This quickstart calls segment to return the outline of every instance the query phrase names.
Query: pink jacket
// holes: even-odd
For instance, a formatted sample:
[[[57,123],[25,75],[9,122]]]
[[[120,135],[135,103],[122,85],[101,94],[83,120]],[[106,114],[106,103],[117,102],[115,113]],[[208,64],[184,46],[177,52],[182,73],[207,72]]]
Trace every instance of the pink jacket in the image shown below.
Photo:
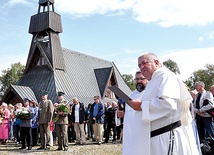
[[[10,115],[10,111],[7,109],[6,109],[2,112],[4,112],[4,117],[3,115],[2,123],[8,123],[9,121]]]

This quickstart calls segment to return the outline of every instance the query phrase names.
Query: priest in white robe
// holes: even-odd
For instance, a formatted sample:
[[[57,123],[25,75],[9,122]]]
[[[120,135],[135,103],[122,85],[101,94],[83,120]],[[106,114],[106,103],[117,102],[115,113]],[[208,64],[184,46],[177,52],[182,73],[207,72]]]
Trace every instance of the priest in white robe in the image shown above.
[[[142,112],[143,111],[136,111],[126,104],[124,119],[123,134],[122,153],[124,155],[142,155],[143,149],[142,144],[144,140],[141,138],[139,138],[139,137],[143,131]],[[131,99],[138,99],[142,97],[145,87],[148,82],[148,80],[144,77],[140,71],[137,71],[135,75],[136,90],[131,93],[130,96]]]
[[[131,106],[136,110],[142,111],[142,121],[143,131],[138,138],[142,138],[144,140],[142,144],[143,150],[142,155],[199,155],[199,153],[196,145],[192,125],[191,127],[192,118],[189,109],[189,105],[192,99],[187,89],[181,80],[178,79],[175,74],[170,71],[166,68],[161,65],[157,56],[152,53],[148,53],[141,55],[138,59],[138,65],[142,73],[146,79],[150,81],[147,85],[143,95],[141,99],[131,100],[130,101]]]

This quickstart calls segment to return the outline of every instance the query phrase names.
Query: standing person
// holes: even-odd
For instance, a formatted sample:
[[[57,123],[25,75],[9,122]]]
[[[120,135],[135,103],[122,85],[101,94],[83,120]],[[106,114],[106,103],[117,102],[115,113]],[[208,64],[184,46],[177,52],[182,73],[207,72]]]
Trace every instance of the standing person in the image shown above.
[[[38,125],[37,121],[38,113],[38,104],[33,100],[30,101],[30,106],[34,111],[33,117],[31,121],[32,121],[32,128],[31,126],[32,130],[31,128],[32,132],[32,145],[35,146],[37,145],[38,138],[37,134],[38,136]]]
[[[75,142],[76,138],[76,135],[74,129],[74,124],[72,122],[72,115],[73,111],[72,113],[72,108],[74,104],[72,103],[71,102],[69,106],[70,112],[68,116],[68,141],[71,142]]]
[[[67,151],[68,149],[68,133],[67,135],[68,127],[68,116],[69,110],[66,111],[68,112],[60,111],[57,110],[58,119],[55,123],[56,127],[56,131],[58,143],[58,148],[55,150],[59,151],[64,149],[64,151]],[[58,100],[57,102],[58,106],[63,105],[67,106],[68,110],[69,108],[69,106],[64,98],[65,93],[63,92],[58,92]]]
[[[86,144],[85,133],[84,129],[85,119],[86,121],[85,116],[85,111],[84,104],[79,102],[79,101],[75,96],[73,99],[72,116],[72,121],[74,125],[74,129],[76,134],[76,144],[82,144],[80,145]]]
[[[102,144],[103,132],[104,116],[104,106],[102,102],[100,100],[100,96],[96,95],[98,96],[94,96],[94,103],[92,104],[91,111],[91,115],[90,115],[93,122],[94,136],[95,139],[98,143],[100,145]]]
[[[85,113],[86,113],[86,120],[87,126],[88,140],[90,139],[88,138],[92,138],[92,141],[94,141],[94,136],[93,127],[92,120],[90,116],[90,112],[92,103],[89,103]]]
[[[14,115],[14,106],[11,104],[8,105],[8,109],[10,112],[9,125],[9,139],[11,142],[14,138],[13,131]]]
[[[212,149],[214,153],[214,125],[213,127],[214,123],[212,116],[208,113],[207,112],[208,110],[213,108],[214,107],[213,96],[211,92],[205,90],[205,86],[204,82],[201,81],[197,82],[196,82],[195,86],[198,93],[194,102],[194,110],[196,114],[196,122],[198,130],[200,142],[206,142],[208,137],[210,137],[212,141]],[[204,105],[205,101],[209,101],[207,105]]]
[[[124,119],[123,134],[123,148],[122,146],[123,151],[123,155],[129,155],[133,153],[133,154],[137,155],[141,155],[143,151],[142,142],[143,144],[143,139],[140,139],[139,137],[139,133],[143,132],[142,113],[141,111],[136,111],[126,104],[125,109]],[[135,74],[135,83],[136,89],[130,94],[130,98],[133,99],[138,99],[142,98],[143,93],[147,83],[148,83],[148,81],[139,70]]]
[[[108,124],[107,119],[107,112],[110,107],[111,109],[111,102],[108,102],[104,103],[104,124],[103,125],[104,129],[104,133],[103,137],[106,138],[107,134],[107,128]]]
[[[2,144],[6,145],[4,144],[6,144],[6,141],[9,137],[9,125],[10,111],[6,108],[8,107],[6,103],[3,102],[0,108],[0,116],[1,120],[0,125],[0,139],[2,140]]]
[[[44,91],[42,93],[42,100],[39,104],[38,111],[38,123],[40,132],[40,136],[41,144],[39,148],[38,147],[39,151],[41,149],[49,150],[50,148],[50,125],[52,121],[53,113],[54,110],[52,101],[48,99],[48,92]]]
[[[192,121],[193,132],[196,140],[196,144],[199,152],[199,155],[202,155],[201,146],[200,142],[199,137],[197,126],[195,119],[194,106],[193,104],[196,96],[198,92],[196,90],[192,90],[192,92],[187,86],[189,93],[190,91],[190,95],[191,95],[193,100],[192,101],[190,104],[190,107],[189,107],[192,117],[193,120]]]
[[[125,105],[126,103],[120,98],[118,98],[117,106],[117,110],[115,116],[116,127],[117,135],[117,139],[120,141],[118,142],[122,142],[123,137],[123,133],[124,119]]]
[[[22,103],[17,103],[15,106],[14,114],[15,118],[14,117],[14,122],[13,126],[14,134],[15,141],[17,145],[19,144],[21,140],[20,139],[20,118],[17,117],[17,114],[21,111],[22,107]]]
[[[114,101],[112,101],[110,108],[109,107],[105,113],[105,115],[107,122],[107,128],[106,132],[105,143],[108,143],[109,139],[109,136],[112,128],[113,134],[113,138],[112,142],[116,142],[116,123],[115,116],[117,109],[117,103]]]
[[[26,147],[25,143],[27,142],[28,150],[31,150],[32,148],[32,135],[31,131],[32,123],[31,119],[33,118],[34,113],[34,109],[29,106],[29,104],[30,100],[26,98],[24,100],[24,107],[20,113],[18,113],[17,117],[21,118],[20,119],[20,128],[21,126],[20,132],[20,136],[22,144],[22,147],[19,149],[26,149]],[[26,111],[30,114],[26,116],[22,115],[25,114],[22,112]]]
[[[141,71],[145,78],[149,81],[146,87],[143,95],[141,99],[137,99],[129,101],[133,109],[140,111],[142,111],[142,123],[143,129],[141,133],[139,133],[139,138],[143,139],[142,145],[140,146],[144,147],[142,153],[148,155],[157,155],[155,154],[168,155],[174,154],[183,155],[199,155],[199,153],[196,144],[192,142],[195,140],[191,123],[192,122],[192,118],[189,110],[189,106],[192,99],[187,89],[182,81],[178,79],[174,73],[170,71],[166,68],[161,65],[158,58],[155,54],[151,53],[147,53],[142,55],[138,58],[138,65]]]

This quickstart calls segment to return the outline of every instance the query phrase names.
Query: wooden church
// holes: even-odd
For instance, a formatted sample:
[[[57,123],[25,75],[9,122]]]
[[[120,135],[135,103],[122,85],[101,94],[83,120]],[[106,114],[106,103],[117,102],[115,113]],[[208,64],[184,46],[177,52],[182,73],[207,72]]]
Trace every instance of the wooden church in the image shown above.
[[[30,21],[29,32],[33,35],[25,70],[23,75],[17,83],[16,85],[11,85],[5,93],[1,102],[11,103],[14,104],[18,102],[23,102],[24,97],[38,102],[41,101],[41,91],[44,90],[49,92],[49,98],[55,103],[57,99],[57,91],[64,91],[66,100],[70,100],[74,97],[76,97],[82,102],[86,104],[93,102],[93,97],[97,95],[101,96],[103,102],[117,98],[108,88],[109,85],[116,85],[122,89],[126,93],[130,95],[131,91],[124,81],[119,71],[113,62],[94,57],[81,53],[64,48],[61,47],[59,35],[62,31],[61,16],[54,11],[54,0],[39,0],[38,13],[32,16]]]

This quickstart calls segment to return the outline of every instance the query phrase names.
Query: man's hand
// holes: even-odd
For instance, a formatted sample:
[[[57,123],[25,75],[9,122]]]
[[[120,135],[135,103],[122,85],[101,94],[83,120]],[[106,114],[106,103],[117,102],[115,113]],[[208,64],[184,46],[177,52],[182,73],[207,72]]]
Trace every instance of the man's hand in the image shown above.
[[[93,120],[96,120],[95,116],[94,118],[93,116]]]
[[[197,114],[200,116],[204,116],[204,113],[199,110],[198,109]]]
[[[138,99],[134,99],[136,100],[129,100],[129,102],[132,108],[137,111],[142,111],[141,107],[142,101]]]
[[[58,111],[58,112],[59,115],[63,115],[65,113],[62,111]]]

